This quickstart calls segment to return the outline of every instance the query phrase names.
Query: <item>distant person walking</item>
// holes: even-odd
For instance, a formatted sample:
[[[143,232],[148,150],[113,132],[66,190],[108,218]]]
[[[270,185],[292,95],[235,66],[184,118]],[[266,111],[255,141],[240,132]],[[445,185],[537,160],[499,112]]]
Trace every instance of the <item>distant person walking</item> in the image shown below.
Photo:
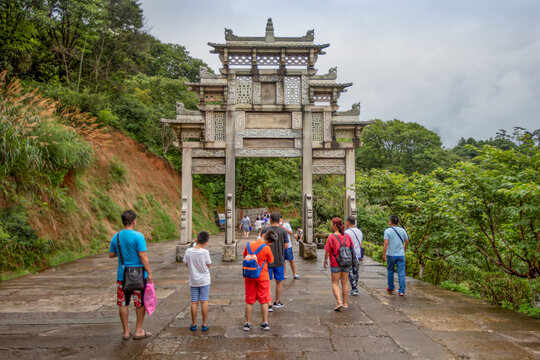
[[[398,216],[392,215],[389,222],[390,227],[385,230],[384,235],[383,262],[387,262],[388,286],[386,289],[388,293],[393,294],[394,288],[394,268],[396,265],[398,274],[399,286],[399,296],[405,296],[406,284],[405,278],[406,274],[405,265],[405,254],[409,241],[407,233],[402,227],[398,226],[399,222]]]
[[[144,267],[144,277],[147,282],[153,283],[153,277],[148,258],[145,238],[141,233],[134,230],[136,223],[136,213],[130,209],[121,213],[121,219],[124,227],[121,231],[114,235],[110,243],[109,254],[110,258],[118,257],[119,252],[118,245],[119,243],[124,265],[119,257],[117,272],[117,304],[119,307],[119,314],[123,328],[123,339],[128,340],[133,336],[133,340],[141,340],[153,335],[143,329],[143,324],[145,315],[144,300],[144,290],[140,291],[123,291],[124,271],[124,266],[137,267],[137,266]],[[132,296],[136,311],[136,325],[135,332],[132,334],[129,329],[128,316],[129,318],[129,306]]]
[[[270,230],[276,231],[279,239],[270,245],[274,259],[273,263],[269,264],[269,276],[270,280],[275,279],[276,285],[274,303],[269,302],[269,312],[273,312],[273,308],[280,308],[285,305],[280,301],[284,277],[284,259],[283,255],[284,245],[287,241],[287,233],[280,225],[281,215],[277,212],[270,213],[270,225],[263,229],[262,233],[263,235]]]
[[[334,232],[328,236],[325,248],[324,268],[328,268],[328,258],[330,258],[332,289],[336,302],[335,311],[339,311],[343,308],[348,308],[348,275],[353,264],[353,256],[354,246],[349,236],[344,231],[344,226],[340,217],[336,217],[332,219],[331,229]],[[344,258],[347,256],[349,257],[348,261]],[[341,294],[339,285],[341,282]]]
[[[241,224],[240,226],[242,229],[244,233],[245,238],[247,239],[249,236],[249,235],[251,224],[249,217],[246,214],[242,220],[241,219]]]
[[[296,270],[293,252],[293,245],[291,236],[293,233],[291,225],[288,221],[280,221],[281,226],[286,232],[288,241],[284,245],[284,260],[289,262],[289,264],[293,273],[293,278],[296,280],[301,278],[297,275]],[[286,263],[284,263],[284,277],[286,280]]]
[[[273,242],[277,241],[277,234],[273,231],[268,231],[262,238],[256,241],[252,241],[247,243],[243,253],[244,258],[249,255],[253,258],[254,253],[256,257],[258,266],[262,267],[258,278],[253,278],[245,277],[245,314],[246,322],[244,326],[244,331],[250,331],[252,326],[252,313],[254,303],[258,300],[261,306],[261,313],[262,319],[261,328],[266,331],[270,330],[268,322],[268,305],[271,301],[270,279],[269,277],[268,264],[274,261],[274,258],[270,246]]]
[[[201,331],[208,331],[208,304],[211,278],[209,269],[212,263],[209,252],[205,247],[208,245],[209,235],[207,231],[201,231],[197,236],[195,246],[187,249],[185,253],[184,260],[189,271],[189,280],[191,295],[191,312],[192,322],[190,328],[191,331],[197,331],[197,312],[198,304],[201,303],[202,319],[202,324]]]
[[[362,260],[362,248],[363,234],[361,230],[356,227],[356,219],[352,216],[348,216],[345,224],[347,228],[345,232],[351,239],[353,243],[355,251],[356,257],[358,260]],[[359,272],[359,261],[355,261],[351,267],[349,274],[349,281],[351,285],[351,290],[349,295],[356,296],[358,295],[358,288],[357,288]]]

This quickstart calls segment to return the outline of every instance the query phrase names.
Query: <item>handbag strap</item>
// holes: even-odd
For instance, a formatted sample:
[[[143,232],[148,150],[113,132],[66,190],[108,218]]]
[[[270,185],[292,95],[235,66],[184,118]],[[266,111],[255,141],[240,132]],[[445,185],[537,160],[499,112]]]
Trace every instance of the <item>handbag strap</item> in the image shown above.
[[[119,254],[119,257],[121,261],[121,265],[125,268],[124,262],[121,249],[119,237],[120,232],[118,232],[117,235],[117,242]]]
[[[402,243],[402,245],[404,245],[404,241],[400,234],[399,233],[395,228],[396,227],[391,227],[396,233],[400,239]]]
[[[340,240],[338,236],[334,234],[332,234],[338,241],[340,245],[340,248],[344,245]],[[333,254],[336,261],[337,261],[337,257],[333,251],[332,254]],[[346,238],[345,240],[345,245],[346,243]]]

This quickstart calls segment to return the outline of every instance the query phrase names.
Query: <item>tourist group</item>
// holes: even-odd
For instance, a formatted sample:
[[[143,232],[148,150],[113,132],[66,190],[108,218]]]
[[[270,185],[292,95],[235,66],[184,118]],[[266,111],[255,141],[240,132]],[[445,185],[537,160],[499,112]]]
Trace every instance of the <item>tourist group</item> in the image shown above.
[[[291,238],[293,232],[289,223],[284,221],[277,211],[257,218],[256,225],[258,239],[247,243],[243,251],[242,271],[245,285],[245,322],[243,329],[249,332],[252,328],[252,314],[255,301],[260,303],[262,322],[259,327],[265,331],[270,330],[268,319],[269,313],[284,306],[281,300],[283,286],[282,282],[286,279],[285,262],[289,261],[294,280],[299,280],[300,276],[296,272],[292,248],[292,238],[299,241],[303,238],[300,230]],[[117,275],[117,302],[123,330],[123,339],[143,340],[153,335],[143,329],[147,296],[146,286],[154,281],[148,258],[145,239],[141,233],[134,230],[136,226],[136,214],[130,209],[121,214],[124,228],[112,238],[109,253],[110,258],[119,257]],[[358,279],[359,265],[363,258],[362,231],[356,227],[356,217],[348,216],[344,223],[340,217],[332,218],[331,233],[328,237],[325,246],[324,269],[330,265],[332,291],[336,301],[334,311],[341,311],[348,308],[348,295],[358,296]],[[184,260],[189,272],[189,281],[191,292],[191,320],[190,330],[197,331],[197,316],[199,303],[202,311],[202,331],[208,331],[208,303],[211,283],[210,268],[212,263],[209,252],[206,248],[210,237],[207,231],[201,231],[192,246],[185,251]],[[405,295],[405,252],[409,241],[406,231],[400,226],[398,216],[390,216],[389,227],[384,232],[384,244],[383,259],[388,265],[388,285],[386,289],[391,295],[394,291],[394,267],[397,267],[399,286],[398,292],[401,297]],[[135,306],[137,319],[135,331],[131,332],[128,325],[128,307],[132,297]],[[139,267],[141,288],[134,288],[131,283],[135,282],[131,269]],[[250,219],[245,215],[240,225],[244,233],[249,233],[251,229]],[[270,282],[275,279],[275,295],[272,300]]]

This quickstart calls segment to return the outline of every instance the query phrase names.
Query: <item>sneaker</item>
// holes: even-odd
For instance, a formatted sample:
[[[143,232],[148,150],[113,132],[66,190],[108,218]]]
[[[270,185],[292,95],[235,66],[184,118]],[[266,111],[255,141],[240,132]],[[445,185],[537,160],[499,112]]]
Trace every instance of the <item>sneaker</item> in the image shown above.
[[[271,305],[269,305],[268,312],[273,312],[273,306]]]
[[[352,290],[349,294],[349,295],[354,296],[358,296],[359,292],[356,288],[355,290]]]
[[[201,329],[203,331],[208,331],[209,329],[209,327],[207,326],[202,326]]]
[[[269,324],[266,321],[265,323],[263,323],[259,326],[263,329],[261,330],[268,331],[270,330]]]
[[[250,331],[251,329],[251,324],[248,322],[246,322],[243,328],[245,332],[246,331]]]
[[[302,278],[298,275],[296,275],[295,274],[294,279],[299,280],[297,279],[301,279]]]
[[[386,290],[389,294],[393,294],[394,290],[390,290],[387,286]]]
[[[191,325],[189,329],[192,331],[196,331],[197,330],[197,326],[195,325]]]
[[[274,302],[273,306],[277,308],[280,308],[284,306],[284,304],[283,304],[279,301],[280,302],[275,303],[277,302]]]

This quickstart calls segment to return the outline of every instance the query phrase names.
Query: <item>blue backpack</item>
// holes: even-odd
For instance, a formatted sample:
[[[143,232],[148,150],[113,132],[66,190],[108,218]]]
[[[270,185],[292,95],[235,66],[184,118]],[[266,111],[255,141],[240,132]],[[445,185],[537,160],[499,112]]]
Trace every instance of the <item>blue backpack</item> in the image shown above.
[[[258,248],[257,248],[255,252],[252,252],[251,247],[249,242],[246,247],[248,254],[244,257],[243,264],[243,276],[246,278],[259,279],[261,272],[265,265],[266,261],[260,266],[258,264],[257,254],[267,245],[263,244]]]

